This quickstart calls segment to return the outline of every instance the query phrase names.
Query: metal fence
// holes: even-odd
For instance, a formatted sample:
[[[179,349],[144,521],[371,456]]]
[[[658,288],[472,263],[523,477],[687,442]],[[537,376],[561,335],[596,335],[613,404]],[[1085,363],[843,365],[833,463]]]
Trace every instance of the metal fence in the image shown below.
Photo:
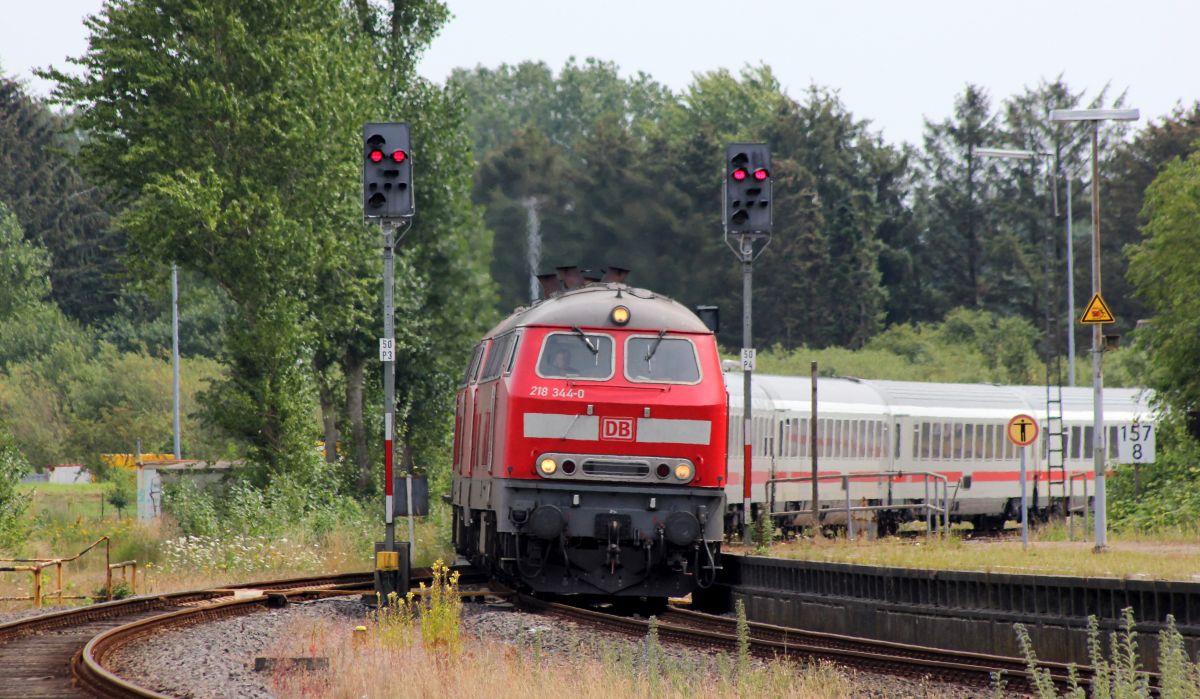
[[[941,518],[941,535],[945,536],[949,526],[949,483],[946,475],[925,471],[886,471],[835,475],[817,475],[817,481],[841,481],[844,494],[843,508],[821,508],[820,513],[835,512],[845,512],[848,538],[855,538],[854,523],[852,513],[901,510],[918,511],[923,512],[926,522],[926,536],[930,537],[936,518]],[[889,493],[896,478],[911,478],[920,477],[924,488],[923,502],[917,503],[903,503],[876,505],[851,505],[850,484],[852,480],[872,479],[877,484],[886,480]],[[776,485],[784,483],[812,483],[813,477],[809,475],[783,478],[771,478],[766,481],[768,509],[770,517],[811,514],[811,509],[774,511]],[[929,491],[932,482],[932,499]],[[819,526],[820,522],[814,522],[814,526]],[[939,485],[942,492],[939,498]]]
[[[32,595],[25,596],[0,597],[0,601],[18,601],[33,600],[35,608],[40,608],[45,598],[54,597],[60,605],[64,599],[86,599],[93,595],[65,595],[64,578],[64,564],[74,562],[90,552],[103,542],[105,558],[105,594],[108,600],[113,600],[113,572],[120,569],[122,578],[128,582],[131,593],[136,591],[137,565],[136,561],[111,562],[111,541],[105,535],[74,556],[62,558],[0,559],[0,572],[27,572],[32,574]],[[46,590],[42,575],[43,571],[51,568],[55,570],[56,589]]]

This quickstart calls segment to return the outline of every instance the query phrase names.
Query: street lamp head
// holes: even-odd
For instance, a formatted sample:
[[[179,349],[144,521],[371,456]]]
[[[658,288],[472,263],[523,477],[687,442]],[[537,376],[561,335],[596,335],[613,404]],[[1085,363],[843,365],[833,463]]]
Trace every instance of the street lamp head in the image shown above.
[[[1029,150],[1011,149],[983,148],[976,147],[971,150],[977,156],[1013,159],[1032,159],[1040,155],[1048,155]]]
[[[1072,110],[1055,109],[1050,112],[1050,121],[1057,122],[1100,121],[1110,120],[1121,121],[1134,121],[1140,119],[1140,113],[1138,109],[1094,109]]]

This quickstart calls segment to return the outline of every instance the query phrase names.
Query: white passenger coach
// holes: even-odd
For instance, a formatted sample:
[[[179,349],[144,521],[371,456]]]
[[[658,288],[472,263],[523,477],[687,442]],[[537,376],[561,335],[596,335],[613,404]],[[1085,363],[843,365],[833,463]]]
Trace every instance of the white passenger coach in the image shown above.
[[[1070,475],[1083,474],[1090,480],[1093,469],[1092,388],[1062,388],[1062,438],[1047,438],[1047,387],[886,381],[823,377],[818,379],[818,473],[832,478],[820,481],[820,506],[830,510],[824,523],[845,523],[844,508],[848,500],[855,506],[891,506],[870,512],[882,531],[893,531],[904,520],[926,518],[920,504],[944,496],[952,522],[971,521],[976,529],[997,529],[1020,513],[1019,452],[1005,436],[1006,423],[1019,412],[1034,416],[1042,428],[1038,441],[1027,449],[1028,502],[1037,515],[1063,509]],[[753,456],[752,501],[757,511],[768,501],[772,512],[811,512],[811,383],[808,377],[753,375]],[[733,527],[740,517],[743,476],[743,393],[741,372],[727,371],[724,378],[729,394],[729,444],[727,496]],[[1108,388],[1103,392],[1108,464],[1115,463],[1120,426],[1153,423],[1148,389]],[[1075,505],[1081,504],[1083,483],[1075,479]],[[1048,459],[1049,444],[1063,453]],[[886,474],[844,479],[855,474]],[[786,523],[789,516],[779,515],[776,521]],[[934,480],[946,484],[940,491]]]

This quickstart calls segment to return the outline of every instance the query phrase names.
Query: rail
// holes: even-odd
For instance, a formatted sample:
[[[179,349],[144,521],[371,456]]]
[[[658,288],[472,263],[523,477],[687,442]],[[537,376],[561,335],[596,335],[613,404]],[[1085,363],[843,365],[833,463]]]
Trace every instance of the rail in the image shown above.
[[[845,493],[844,504],[841,508],[824,508],[820,512],[846,512],[847,538],[855,538],[853,513],[892,510],[923,511],[926,522],[926,537],[930,537],[936,518],[941,517],[940,533],[944,537],[949,528],[949,509],[948,478],[942,474],[926,471],[884,471],[864,473],[817,475],[816,481],[840,480]],[[851,506],[850,480],[873,479],[878,483],[885,478],[890,492],[893,481],[902,477],[921,477],[924,488],[924,500],[920,503],[913,503]],[[811,514],[811,509],[774,511],[776,485],[782,483],[812,483],[813,475],[779,478],[768,478],[767,483],[769,517]],[[933,485],[933,496],[931,504],[930,491],[931,480]],[[937,493],[940,484],[941,498]],[[816,527],[820,522],[813,522]]]
[[[121,570],[122,579],[129,582],[130,592],[136,592],[137,563],[133,560],[111,563],[111,542],[108,536],[104,536],[73,556],[62,558],[28,558],[0,559],[0,572],[28,572],[32,574],[32,595],[0,597],[0,601],[24,601],[33,600],[35,608],[41,608],[45,598],[54,597],[60,606],[65,599],[87,599],[90,595],[65,595],[64,576],[64,564],[74,562],[90,552],[103,543],[105,555],[106,597],[110,602],[113,598],[113,571]],[[56,589],[45,590],[41,573],[48,568],[55,568]]]
[[[1074,512],[1081,512],[1084,520],[1083,531],[1084,540],[1087,539],[1089,528],[1089,508],[1087,478],[1088,472],[1072,473],[1068,478],[1068,496],[1067,500],[1068,534],[1069,540],[1075,540],[1075,523]],[[1077,479],[1082,480],[1083,501],[1081,505],[1075,507],[1072,503],[1074,499],[1074,484]]]

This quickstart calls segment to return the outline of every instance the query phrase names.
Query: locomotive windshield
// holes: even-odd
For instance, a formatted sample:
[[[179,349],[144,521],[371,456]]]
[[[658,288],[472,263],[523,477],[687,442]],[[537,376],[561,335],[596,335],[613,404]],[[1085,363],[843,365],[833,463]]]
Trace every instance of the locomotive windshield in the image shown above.
[[[607,380],[613,376],[613,339],[607,335],[589,334],[579,331],[567,333],[553,333],[547,336],[544,341],[538,366],[538,374],[545,378],[563,378],[597,380]]]
[[[640,382],[678,383],[697,383],[700,379],[700,374],[695,347],[689,339],[665,337],[661,334],[656,336],[637,336],[628,338],[626,342],[625,361],[625,373],[628,380]]]

